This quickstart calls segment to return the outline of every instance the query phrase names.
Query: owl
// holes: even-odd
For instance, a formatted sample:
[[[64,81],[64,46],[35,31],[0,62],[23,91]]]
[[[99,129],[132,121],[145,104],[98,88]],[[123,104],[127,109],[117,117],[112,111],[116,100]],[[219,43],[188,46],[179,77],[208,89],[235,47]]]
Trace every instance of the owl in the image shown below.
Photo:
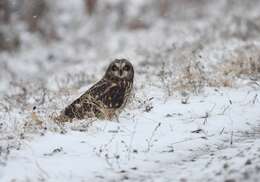
[[[133,87],[134,71],[132,64],[128,60],[124,59],[115,59],[108,67],[102,79],[95,84],[82,95],[77,99],[65,108],[62,114],[63,121],[70,121],[74,118],[80,119],[96,117],[97,118],[107,119],[111,119],[119,113],[125,105],[129,97]]]

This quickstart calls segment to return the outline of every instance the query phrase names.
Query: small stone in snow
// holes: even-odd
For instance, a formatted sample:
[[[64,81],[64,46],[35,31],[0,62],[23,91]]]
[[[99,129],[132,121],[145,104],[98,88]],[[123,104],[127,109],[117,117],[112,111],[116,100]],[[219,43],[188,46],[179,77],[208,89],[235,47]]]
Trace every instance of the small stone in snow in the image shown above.
[[[130,168],[133,170],[137,170],[139,168],[135,167]]]
[[[135,149],[134,148],[133,153],[138,153],[138,151],[139,150]]]
[[[126,173],[126,171],[125,170],[121,170],[120,173]]]
[[[223,166],[224,169],[227,169],[229,166],[226,162]]]
[[[253,162],[249,159],[248,159],[245,164],[246,165],[251,165],[252,163]]]
[[[234,179],[229,179],[225,180],[225,182],[236,182],[236,180]]]

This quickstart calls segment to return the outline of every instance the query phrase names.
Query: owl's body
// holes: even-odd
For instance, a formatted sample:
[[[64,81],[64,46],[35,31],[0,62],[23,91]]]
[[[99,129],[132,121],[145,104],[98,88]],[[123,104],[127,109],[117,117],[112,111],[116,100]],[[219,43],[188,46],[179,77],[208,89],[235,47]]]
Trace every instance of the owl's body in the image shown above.
[[[132,90],[134,73],[133,67],[131,63],[125,59],[117,59],[111,63],[108,68],[103,78],[98,82],[94,85],[81,96],[69,105],[65,109],[62,114],[66,120],[70,120],[74,118],[80,119],[96,117],[98,118],[111,119],[124,107],[127,101]]]

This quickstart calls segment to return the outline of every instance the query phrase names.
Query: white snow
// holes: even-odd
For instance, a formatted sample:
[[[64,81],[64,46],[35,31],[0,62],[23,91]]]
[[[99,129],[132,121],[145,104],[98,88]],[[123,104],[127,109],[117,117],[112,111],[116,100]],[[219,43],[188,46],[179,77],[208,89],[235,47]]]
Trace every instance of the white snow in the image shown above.
[[[43,179],[50,181],[107,181],[120,180],[126,177],[133,181],[143,179],[148,182],[150,178],[156,181],[178,180],[184,178],[191,180],[224,180],[228,178],[229,169],[223,169],[223,165],[226,164],[233,167],[234,173],[240,173],[241,168],[247,169],[245,164],[247,160],[252,160],[253,164],[257,164],[259,148],[259,138],[260,134],[258,129],[260,118],[259,108],[260,102],[253,103],[256,94],[260,95],[260,90],[256,91],[249,88],[223,89],[219,90],[209,89],[201,96],[195,96],[190,99],[188,104],[181,104],[180,98],[169,98],[165,104],[157,95],[150,95],[153,99],[153,109],[147,113],[138,108],[124,113],[118,118],[119,122],[97,121],[84,132],[74,131],[68,128],[66,135],[48,132],[41,136],[35,136],[31,139],[22,140],[21,148],[10,153],[7,165],[1,171],[1,181],[11,181],[15,179],[21,181],[28,179],[33,181]],[[225,173],[226,175],[217,175],[217,173]]]
[[[222,65],[231,62],[240,56],[240,51],[247,51],[243,58],[247,56],[259,59],[260,39],[251,31],[244,30],[243,21],[249,20],[249,24],[260,18],[259,6],[260,2],[256,0],[252,3],[240,0],[232,5],[228,0],[197,2],[175,1],[171,11],[164,17],[159,17],[157,2],[131,0],[127,2],[120,0],[107,0],[100,5],[96,16],[85,17],[81,1],[70,0],[67,4],[57,0],[53,5],[57,30],[63,39],[47,43],[36,35],[21,29],[22,45],[21,50],[14,52],[0,52],[0,182],[19,181],[75,182],[82,181],[164,181],[224,181],[228,182],[239,181],[257,182],[260,177],[260,101],[259,72],[241,74],[230,67],[231,73],[225,75]],[[76,121],[60,126],[53,122],[51,115],[55,115],[102,77],[105,70],[110,61],[118,57],[125,57],[133,63],[135,69],[134,96],[118,118],[111,121],[101,120],[88,120]],[[149,24],[149,28],[137,30],[129,30],[126,24],[137,17]],[[192,60],[201,65],[199,72],[193,63],[194,74],[192,71],[190,78],[180,77],[186,73],[185,69]],[[119,22],[120,13],[116,6],[123,6],[127,12],[123,26]],[[111,3],[112,12],[105,11],[106,3]],[[237,16],[243,20],[241,24],[231,19]],[[225,88],[223,80],[233,83]],[[247,7],[248,14],[241,16]],[[247,39],[240,38],[247,35]]]

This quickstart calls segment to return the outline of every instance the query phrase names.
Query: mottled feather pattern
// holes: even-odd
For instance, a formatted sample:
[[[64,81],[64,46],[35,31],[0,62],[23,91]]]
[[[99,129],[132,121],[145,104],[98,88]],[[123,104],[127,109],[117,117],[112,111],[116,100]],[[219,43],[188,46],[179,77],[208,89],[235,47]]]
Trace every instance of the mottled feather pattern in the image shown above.
[[[65,109],[62,114],[65,117],[62,117],[64,121],[70,120],[74,118],[80,119],[96,117],[99,118],[111,119],[115,115],[116,111],[122,110],[120,109],[125,106],[129,96],[132,89],[133,81],[133,68],[130,62],[124,59],[120,59],[112,62],[108,68],[107,72],[101,80],[94,85],[81,96],[69,105]],[[125,73],[126,77],[120,77],[115,71],[111,71],[117,69],[112,67],[115,65],[118,66],[118,70],[122,73],[121,69],[125,69],[124,67],[125,65],[129,66],[130,64],[130,69]],[[129,74],[127,73],[129,70]]]

